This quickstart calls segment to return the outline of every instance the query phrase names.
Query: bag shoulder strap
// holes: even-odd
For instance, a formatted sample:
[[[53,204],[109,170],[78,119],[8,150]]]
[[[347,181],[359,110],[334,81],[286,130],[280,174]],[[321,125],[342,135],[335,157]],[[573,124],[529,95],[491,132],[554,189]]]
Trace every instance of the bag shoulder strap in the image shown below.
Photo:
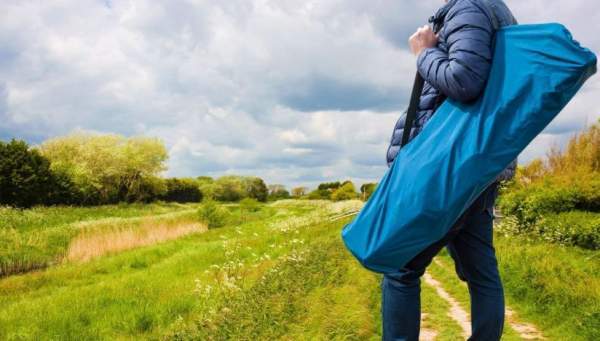
[[[418,71],[417,71],[414,82],[409,105],[406,116],[401,143],[401,147],[403,147],[408,143],[413,124],[416,116],[417,109],[419,104],[420,96],[422,92],[424,85],[424,80]]]

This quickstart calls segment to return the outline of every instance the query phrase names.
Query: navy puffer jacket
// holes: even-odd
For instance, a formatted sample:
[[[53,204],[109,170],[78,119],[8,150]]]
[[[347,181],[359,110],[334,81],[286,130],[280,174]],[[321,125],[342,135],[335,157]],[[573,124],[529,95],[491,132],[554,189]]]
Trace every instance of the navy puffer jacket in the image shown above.
[[[498,28],[517,23],[507,6],[500,0],[449,0],[429,21],[433,23],[434,31],[438,32],[439,41],[437,47],[425,49],[419,56],[417,62],[418,71],[425,80],[415,121],[410,133],[410,139],[414,138],[423,128],[446,97],[463,102],[467,102],[475,100],[480,96],[487,82],[492,60],[494,28],[493,20],[497,21]],[[388,167],[392,163],[399,151],[406,117],[405,112],[396,123],[391,142],[387,152]],[[496,181],[509,179],[513,177],[517,163],[515,159],[496,179]],[[486,7],[482,1],[488,2]]]

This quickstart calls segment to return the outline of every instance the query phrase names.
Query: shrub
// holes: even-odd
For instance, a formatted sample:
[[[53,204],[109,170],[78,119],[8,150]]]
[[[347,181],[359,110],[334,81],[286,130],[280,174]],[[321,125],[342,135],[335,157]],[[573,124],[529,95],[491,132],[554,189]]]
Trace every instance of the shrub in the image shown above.
[[[198,214],[200,221],[206,224],[209,229],[221,227],[225,224],[229,215],[229,212],[215,201],[210,199],[204,201],[198,210]]]
[[[312,191],[308,194],[308,198],[312,200],[330,200],[331,198],[331,193],[329,190],[325,189],[317,189]]]
[[[513,215],[517,218],[522,227],[526,229],[537,222],[540,217],[545,214],[566,212],[573,210],[585,210],[595,212],[600,211],[600,179],[590,179],[586,180],[581,178],[577,181],[561,181],[549,178],[526,186],[521,186],[514,184],[506,188],[502,189],[502,194],[497,202],[503,214]]]
[[[248,219],[248,215],[253,213],[259,211],[261,207],[259,202],[255,199],[251,198],[246,198],[241,200],[239,204],[240,216],[241,222],[246,222]]]
[[[535,226],[535,233],[539,235],[545,240],[566,245],[571,245],[594,250],[600,249],[600,214],[590,212],[572,211],[562,213],[545,215],[539,220]]]
[[[250,198],[246,198],[242,200],[241,200],[239,204],[240,206],[240,210],[248,212],[255,212],[259,210],[260,208],[260,204],[256,199]]]

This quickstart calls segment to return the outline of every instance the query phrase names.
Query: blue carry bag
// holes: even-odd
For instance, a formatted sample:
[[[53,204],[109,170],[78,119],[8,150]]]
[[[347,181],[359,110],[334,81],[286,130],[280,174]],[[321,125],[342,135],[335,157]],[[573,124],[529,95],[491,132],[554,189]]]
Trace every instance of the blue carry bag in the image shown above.
[[[382,273],[396,272],[427,247],[444,237],[460,216],[497,176],[553,119],[566,105],[589,77],[596,73],[596,56],[589,50],[580,46],[565,27],[559,24],[509,26],[498,30],[495,39],[495,50],[489,78],[483,95],[475,102],[466,104],[448,99],[439,108],[418,136],[401,149],[391,167],[382,178],[376,190],[354,220],[343,228],[342,237],[346,246],[365,268]]]

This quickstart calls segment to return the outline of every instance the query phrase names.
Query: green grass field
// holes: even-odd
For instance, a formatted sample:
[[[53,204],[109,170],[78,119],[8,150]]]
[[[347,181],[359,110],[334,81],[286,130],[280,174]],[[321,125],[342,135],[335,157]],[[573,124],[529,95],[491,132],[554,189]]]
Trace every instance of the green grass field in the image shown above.
[[[0,340],[105,340],[134,339],[261,340],[376,340],[381,338],[379,276],[363,269],[344,248],[339,236],[340,228],[352,218],[343,215],[360,208],[359,201],[338,202],[285,200],[262,206],[256,211],[221,228],[199,231],[175,239],[104,255],[84,262],[63,260],[45,264],[46,269],[8,276],[0,280]],[[533,324],[546,339],[566,340],[599,340],[600,278],[598,251],[585,251],[542,242],[498,235],[496,242],[509,305],[516,313],[514,321]],[[65,251],[80,231],[74,224],[90,224],[92,229],[115,229],[114,225],[122,223],[135,230],[139,216],[158,222],[170,216],[174,225],[194,219],[194,206],[167,205],[141,206],[86,209],[95,213],[74,212],[70,214],[48,213],[54,217],[42,224],[44,212],[19,212],[36,218],[20,218],[19,231],[44,231],[62,226],[71,232],[62,245]],[[422,326],[425,334],[438,340],[462,339],[465,331],[450,312],[450,303],[441,297],[433,286],[424,283],[422,292],[423,310]],[[468,313],[468,294],[463,284],[455,278],[451,259],[442,253],[428,272]],[[520,340],[522,335],[507,321],[504,340]],[[2,246],[15,243],[2,235]],[[52,253],[53,259],[60,259],[60,253]],[[235,215],[235,204],[228,209]]]

